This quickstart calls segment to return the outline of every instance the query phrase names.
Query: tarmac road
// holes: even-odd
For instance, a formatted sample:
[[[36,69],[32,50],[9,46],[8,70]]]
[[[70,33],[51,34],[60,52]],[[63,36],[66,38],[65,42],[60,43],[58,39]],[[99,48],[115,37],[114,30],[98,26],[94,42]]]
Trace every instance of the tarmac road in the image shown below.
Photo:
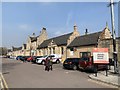
[[[69,70],[65,70],[62,68],[62,64],[54,64],[53,67],[53,71],[48,71],[50,72],[44,71],[44,66],[42,65],[32,64],[29,62],[25,63],[15,60],[3,58],[2,63],[2,72],[5,79],[9,88],[114,88],[114,87],[109,85],[93,81],[92,80],[88,78],[88,74],[84,72],[78,71]]]

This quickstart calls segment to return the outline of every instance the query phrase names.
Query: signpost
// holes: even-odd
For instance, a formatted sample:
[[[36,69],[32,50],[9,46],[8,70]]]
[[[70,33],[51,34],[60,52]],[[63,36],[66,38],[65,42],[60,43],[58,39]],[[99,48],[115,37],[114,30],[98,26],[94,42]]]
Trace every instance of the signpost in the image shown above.
[[[108,49],[109,48],[94,48],[93,51],[93,62],[96,69],[96,77],[97,75],[97,69],[99,64],[102,64],[107,66],[109,63]],[[107,72],[107,68],[106,71],[106,77],[108,75]]]
[[[93,51],[93,59],[95,64],[108,64],[109,62],[108,52],[108,48],[94,48]]]

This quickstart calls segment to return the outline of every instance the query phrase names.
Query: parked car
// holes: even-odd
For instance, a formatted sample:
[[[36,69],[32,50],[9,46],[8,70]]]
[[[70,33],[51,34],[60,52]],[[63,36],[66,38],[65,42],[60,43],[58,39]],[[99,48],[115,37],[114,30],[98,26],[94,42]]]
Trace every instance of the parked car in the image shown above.
[[[35,58],[35,56],[31,56],[27,58],[27,61],[30,62]]]
[[[61,55],[57,54],[52,54],[47,57],[52,57],[52,61],[53,63],[57,63],[57,64],[61,62]]]
[[[76,70],[80,68],[78,67],[80,58],[67,58],[63,63],[63,68]]]
[[[33,60],[32,59],[32,63],[36,63],[37,59],[37,58],[41,58],[43,56],[35,56]]]
[[[18,56],[17,55],[16,60],[20,60],[22,56]]]
[[[23,56],[17,56],[16,59],[17,60],[25,61],[25,57]]]
[[[16,56],[10,56],[10,59],[16,59]]]
[[[48,55],[44,55],[46,56],[43,56],[39,58],[37,58],[36,62],[37,64],[41,64],[44,65],[47,57],[48,57]]]
[[[79,64],[80,65],[78,65],[80,69],[85,70],[90,70],[94,72],[96,72],[96,70],[104,70],[109,68],[107,66],[102,64],[98,64],[97,67],[93,64],[93,57],[82,57],[81,59],[80,57]]]
[[[26,60],[31,56],[22,56],[24,59],[24,61],[28,61]]]

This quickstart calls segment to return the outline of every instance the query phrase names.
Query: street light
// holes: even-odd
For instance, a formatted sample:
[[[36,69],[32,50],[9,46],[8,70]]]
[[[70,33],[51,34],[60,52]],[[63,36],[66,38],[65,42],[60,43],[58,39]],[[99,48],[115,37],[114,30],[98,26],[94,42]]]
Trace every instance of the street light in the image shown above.
[[[114,18],[114,6],[115,2],[114,4],[113,0],[110,0],[110,5],[109,3],[111,14],[111,22],[112,28],[112,32],[113,46],[113,52],[114,66],[114,73],[118,73],[117,66],[118,68],[117,63],[117,59],[116,46],[116,38],[115,31]]]

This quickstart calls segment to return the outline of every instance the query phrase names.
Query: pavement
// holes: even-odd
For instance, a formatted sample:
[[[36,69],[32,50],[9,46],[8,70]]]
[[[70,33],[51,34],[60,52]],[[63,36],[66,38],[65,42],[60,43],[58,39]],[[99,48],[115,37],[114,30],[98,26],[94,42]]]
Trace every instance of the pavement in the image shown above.
[[[118,74],[114,74],[114,68],[112,65],[110,70],[108,70],[108,74],[106,77],[106,71],[98,71],[97,76],[94,74],[90,74],[89,77],[91,79],[105,83],[118,87],[119,89],[120,90],[120,85],[119,81],[120,79],[120,75]],[[119,70],[120,70],[120,69],[119,68]]]
[[[2,90],[3,86],[2,83],[1,72],[0,74],[0,90]]]
[[[2,89],[1,86],[1,77],[0,80],[0,90]]]

